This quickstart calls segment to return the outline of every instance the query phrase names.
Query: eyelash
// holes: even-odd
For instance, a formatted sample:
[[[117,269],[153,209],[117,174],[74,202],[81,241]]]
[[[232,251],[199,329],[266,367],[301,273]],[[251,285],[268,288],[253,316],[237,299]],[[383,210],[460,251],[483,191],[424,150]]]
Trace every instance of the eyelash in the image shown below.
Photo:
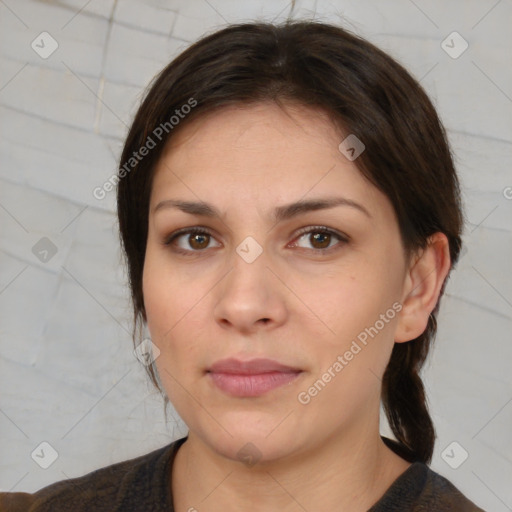
[[[350,239],[347,235],[324,226],[311,226],[302,229],[294,236],[294,241],[299,239],[306,234],[319,233],[330,235],[339,239],[342,244],[348,243]],[[171,246],[175,240],[184,235],[200,234],[214,237],[213,233],[208,228],[198,227],[194,227],[190,228],[184,228],[173,233],[164,239],[163,244],[166,246]],[[175,246],[172,251],[189,256],[206,251],[208,249],[196,250],[186,250]],[[338,243],[333,246],[322,249],[315,248],[309,249],[305,249],[318,254],[324,254],[340,248],[340,244]]]

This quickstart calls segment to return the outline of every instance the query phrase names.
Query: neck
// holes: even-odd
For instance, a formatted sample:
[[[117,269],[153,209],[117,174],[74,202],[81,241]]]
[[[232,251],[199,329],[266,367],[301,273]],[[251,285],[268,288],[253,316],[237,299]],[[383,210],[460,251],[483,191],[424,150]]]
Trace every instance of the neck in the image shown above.
[[[173,465],[172,487],[175,512],[195,511],[202,512],[222,510],[228,512],[238,510],[250,511],[275,510],[282,512],[328,509],[355,512],[365,512],[379,500],[396,478],[411,465],[396,455],[383,442],[374,424],[365,431],[345,432],[323,440],[323,445],[313,446],[307,451],[284,459],[259,463],[251,467],[218,455],[191,432],[187,440],[179,449]]]

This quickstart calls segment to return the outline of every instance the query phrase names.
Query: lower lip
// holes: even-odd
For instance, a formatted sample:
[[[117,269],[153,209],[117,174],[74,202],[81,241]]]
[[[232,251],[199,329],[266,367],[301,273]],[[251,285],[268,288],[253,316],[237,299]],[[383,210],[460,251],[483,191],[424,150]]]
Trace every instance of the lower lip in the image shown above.
[[[211,373],[209,374],[214,384],[221,390],[232,396],[243,397],[254,397],[258,396],[294,381],[301,372],[273,372],[249,375],[245,374]]]

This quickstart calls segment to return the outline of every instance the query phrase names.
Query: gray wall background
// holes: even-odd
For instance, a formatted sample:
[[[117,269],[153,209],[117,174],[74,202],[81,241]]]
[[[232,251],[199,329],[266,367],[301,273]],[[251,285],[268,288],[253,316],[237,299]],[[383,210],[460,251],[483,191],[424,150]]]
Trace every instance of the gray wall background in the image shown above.
[[[196,38],[229,22],[254,19],[283,20],[292,12],[287,1],[183,0],[0,0],[0,491],[34,491],[55,481],[81,475],[106,465],[147,453],[187,433],[178,415],[166,425],[160,399],[152,388],[132,350],[126,276],[120,262],[113,191],[100,201],[91,193],[114,173],[122,142],[143,90],[155,73]],[[298,0],[292,15],[342,23],[395,56],[421,81],[437,107],[447,128],[462,182],[467,219],[464,254],[449,283],[439,322],[439,335],[424,374],[438,436],[432,468],[450,479],[460,490],[482,507],[496,512],[512,511],[512,387],[511,382],[512,274],[510,270],[512,194],[511,151],[512,131],[511,2],[507,0],[463,1],[377,0],[354,1]]]

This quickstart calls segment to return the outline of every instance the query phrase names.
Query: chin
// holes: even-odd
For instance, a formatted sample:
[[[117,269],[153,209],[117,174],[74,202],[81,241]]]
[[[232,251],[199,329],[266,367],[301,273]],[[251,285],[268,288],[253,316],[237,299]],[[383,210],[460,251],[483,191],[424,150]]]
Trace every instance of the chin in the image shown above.
[[[210,432],[203,437],[203,441],[210,445],[211,449],[223,456],[234,461],[242,462],[249,467],[259,462],[273,462],[289,455],[299,448],[300,442],[295,434],[284,429],[280,431],[274,430],[278,421],[271,426],[263,425],[259,427],[253,424],[246,423],[228,427],[230,435],[221,429],[222,434],[217,430],[215,436]]]

